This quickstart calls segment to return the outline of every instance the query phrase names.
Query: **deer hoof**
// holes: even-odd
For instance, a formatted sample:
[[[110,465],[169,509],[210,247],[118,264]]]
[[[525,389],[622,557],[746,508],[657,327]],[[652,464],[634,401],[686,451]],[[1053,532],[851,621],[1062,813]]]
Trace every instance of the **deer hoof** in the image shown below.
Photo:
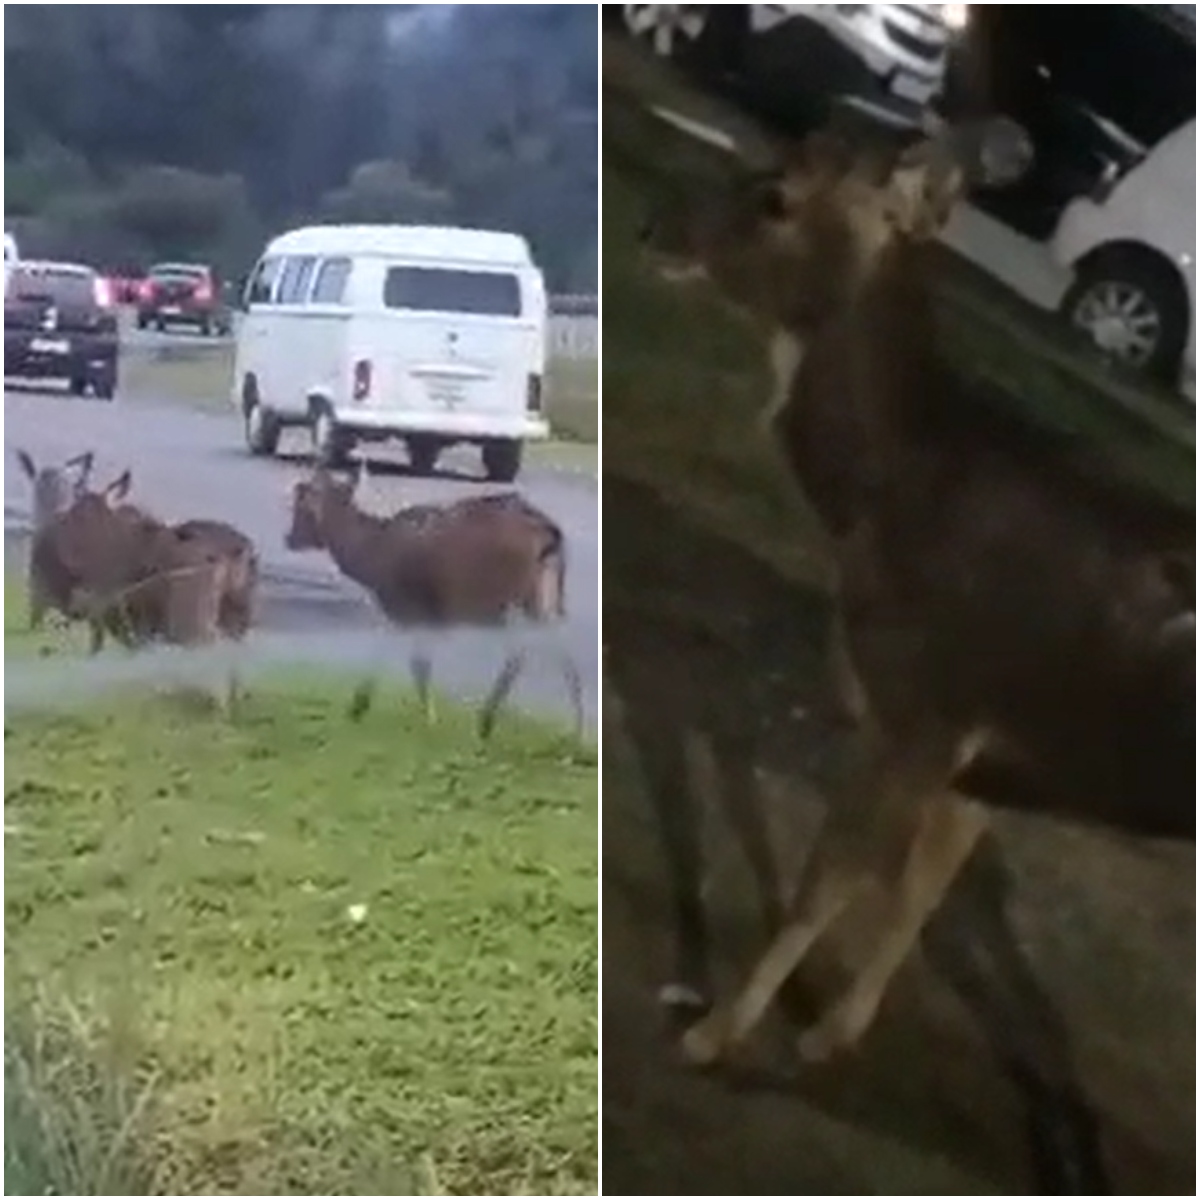
[[[681,1038],[680,1045],[684,1059],[689,1065],[700,1068],[711,1067],[719,1063],[727,1050],[728,1032],[724,1015],[718,1010],[714,1010],[686,1031]]]

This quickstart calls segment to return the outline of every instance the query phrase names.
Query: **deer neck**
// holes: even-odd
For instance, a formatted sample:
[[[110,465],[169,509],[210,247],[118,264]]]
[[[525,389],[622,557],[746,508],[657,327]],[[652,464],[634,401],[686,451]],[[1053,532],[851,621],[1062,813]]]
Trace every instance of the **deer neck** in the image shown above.
[[[330,555],[341,573],[368,588],[373,586],[383,557],[379,552],[378,545],[385,523],[360,508],[351,500],[339,505],[332,515],[333,519],[327,522],[326,542]]]

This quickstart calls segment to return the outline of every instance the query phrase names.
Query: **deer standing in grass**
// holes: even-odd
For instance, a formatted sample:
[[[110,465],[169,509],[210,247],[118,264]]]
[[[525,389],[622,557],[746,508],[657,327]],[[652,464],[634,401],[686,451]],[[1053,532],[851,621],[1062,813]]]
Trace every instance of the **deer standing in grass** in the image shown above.
[[[339,480],[322,468],[294,487],[290,528],[285,539],[289,550],[327,549],[341,573],[366,588],[390,624],[421,632],[458,627],[501,627],[517,615],[537,624],[557,623],[566,617],[566,544],[559,525],[513,492],[470,498],[450,504],[412,506],[384,519],[357,507],[354,480]],[[490,737],[497,715],[525,664],[526,653],[509,653],[480,710],[480,736]],[[432,662],[428,649],[420,648],[410,657],[411,670],[426,717],[432,719]],[[583,731],[582,682],[573,659],[563,652],[559,662],[568,689],[577,734]],[[361,718],[371,703],[376,683],[372,674],[355,692],[350,715]],[[359,481],[367,477],[365,461]]]
[[[870,889],[883,889],[891,902],[865,959],[841,996],[799,1039],[801,1056],[818,1061],[856,1043],[871,1024],[892,978],[988,825],[988,806],[1012,807],[1093,822],[1141,835],[1195,840],[1195,535],[1192,517],[1121,487],[1072,446],[1033,437],[978,388],[952,373],[938,351],[931,292],[931,245],[966,186],[1009,174],[1016,145],[1010,128],[996,124],[946,129],[904,149],[866,151],[822,134],[754,163],[725,195],[694,197],[650,237],[673,277],[702,275],[753,318],[780,373],[771,424],[792,475],[825,531],[836,577],[839,687],[857,726],[857,759],[838,789],[781,928],[740,992],[694,1025],[684,1037],[684,1052],[697,1064],[715,1063],[748,1037],[805,953]]]

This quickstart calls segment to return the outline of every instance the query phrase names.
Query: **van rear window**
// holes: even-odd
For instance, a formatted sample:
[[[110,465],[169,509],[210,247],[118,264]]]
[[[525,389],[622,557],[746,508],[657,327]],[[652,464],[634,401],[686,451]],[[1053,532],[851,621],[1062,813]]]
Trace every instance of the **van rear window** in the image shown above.
[[[388,308],[424,311],[517,317],[521,315],[521,297],[518,277],[507,273],[416,267],[390,267],[387,272],[384,289],[384,303]]]

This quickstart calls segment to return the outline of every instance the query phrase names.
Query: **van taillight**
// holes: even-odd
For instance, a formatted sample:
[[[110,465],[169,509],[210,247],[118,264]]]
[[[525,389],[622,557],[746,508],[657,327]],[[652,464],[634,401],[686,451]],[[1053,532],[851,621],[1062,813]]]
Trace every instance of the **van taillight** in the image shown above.
[[[194,292],[194,297],[197,302],[202,303],[209,303],[213,298],[213,292],[211,284],[207,281],[202,281],[196,285]]]
[[[109,281],[102,277],[96,277],[94,281],[94,300],[97,307],[104,308],[110,307],[113,301],[113,290]]]
[[[527,380],[527,411],[539,415],[542,411],[542,376],[530,374]]]
[[[370,394],[372,379],[372,363],[367,360],[359,360],[354,364],[353,381],[353,400],[358,401],[365,400]]]

